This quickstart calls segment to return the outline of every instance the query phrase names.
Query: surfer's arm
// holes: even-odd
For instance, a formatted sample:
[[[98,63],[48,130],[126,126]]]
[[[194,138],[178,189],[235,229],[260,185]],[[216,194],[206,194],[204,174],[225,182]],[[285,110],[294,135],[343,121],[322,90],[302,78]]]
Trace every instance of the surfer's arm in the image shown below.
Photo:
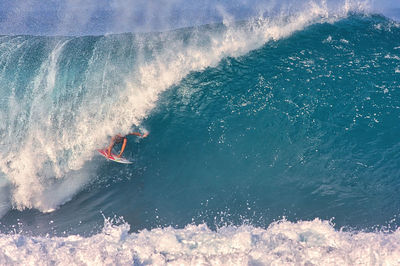
[[[121,157],[123,153],[126,146],[127,140],[126,136],[123,140],[123,142],[120,153],[118,156],[119,157]]]
[[[143,134],[142,134],[138,132],[131,132],[133,133],[129,133],[129,135],[133,135],[138,136],[143,138],[147,137],[149,133],[148,132]]]

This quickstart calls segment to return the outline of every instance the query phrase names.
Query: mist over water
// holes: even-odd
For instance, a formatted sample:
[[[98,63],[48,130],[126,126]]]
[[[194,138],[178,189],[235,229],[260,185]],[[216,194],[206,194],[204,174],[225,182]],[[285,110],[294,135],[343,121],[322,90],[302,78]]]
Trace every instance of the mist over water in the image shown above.
[[[239,0],[231,1],[186,1],[180,0],[166,1],[162,0],[154,1],[130,0],[94,1],[90,0],[80,1],[71,0],[67,1],[56,1],[46,2],[35,0],[27,1],[3,1],[0,5],[0,34],[62,35],[100,35],[114,33],[161,31],[212,23],[219,23],[228,17],[236,21],[241,20],[246,20],[256,17],[274,17],[279,14],[284,16],[303,11],[311,6],[318,6],[325,7],[328,12],[335,13],[342,11],[355,11],[360,8],[394,17],[400,6],[399,2],[390,0],[382,1],[352,1],[348,0],[338,1],[291,1],[287,0],[281,1],[266,1],[262,0],[248,1]]]
[[[17,2],[5,4],[0,27],[6,35],[0,37],[0,171],[0,239],[2,263],[42,263],[49,260],[76,263],[133,263],[144,264],[201,262],[215,264],[238,261],[242,264],[301,263],[329,264],[329,259],[346,263],[392,263],[398,261],[398,234],[399,142],[397,136],[399,121],[400,32],[398,23],[374,12],[378,4],[364,1],[306,1],[299,4],[256,1],[255,3],[231,2],[213,6],[209,3],[192,5],[178,1],[158,4],[110,2],[102,3],[83,2],[79,13],[75,1],[48,4],[39,15],[40,2],[20,7]],[[132,131],[151,132],[147,139],[129,137],[125,157],[135,162],[126,166],[106,161],[95,152],[109,143],[111,136]],[[57,20],[56,27],[50,28],[41,18],[46,17]],[[30,19],[39,22],[34,29],[25,22]],[[100,259],[78,254],[106,254]],[[56,19],[50,15],[55,9],[60,12]],[[24,15],[16,18],[11,15],[17,11]],[[382,2],[380,8],[385,11],[388,3]],[[50,36],[13,35],[22,33]],[[365,249],[372,250],[365,260]],[[312,257],[309,250],[318,250]]]
[[[90,0],[80,1],[71,0],[51,1],[27,0],[29,1],[1,1],[0,6],[0,34],[61,35],[100,35],[116,33],[162,31],[213,23],[219,23],[228,17],[236,21],[241,20],[246,20],[256,17],[273,17],[279,14],[286,15],[307,9],[312,5],[324,6],[332,13],[344,8],[352,12],[356,8],[368,9],[371,13],[378,13],[394,19],[399,19],[400,5],[398,1],[389,0],[377,1],[353,1],[349,0],[337,1],[292,1],[288,0],[280,1],[267,1],[263,0],[245,1],[241,0],[229,1],[224,0],[218,1],[188,1],[178,0],[168,1],[116,0],[108,1],[104,0],[94,1]]]

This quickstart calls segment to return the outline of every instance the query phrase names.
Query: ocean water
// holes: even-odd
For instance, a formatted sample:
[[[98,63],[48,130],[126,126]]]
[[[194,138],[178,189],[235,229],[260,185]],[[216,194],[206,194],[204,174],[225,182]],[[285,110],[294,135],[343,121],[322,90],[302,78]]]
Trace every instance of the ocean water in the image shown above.
[[[62,37],[36,36],[0,36],[0,264],[162,264],[319,265],[400,265],[399,208],[400,168],[400,24],[382,15],[366,12],[358,5],[332,10],[323,5],[313,5],[294,13],[218,23],[162,32],[114,34],[99,36]],[[122,165],[104,160],[95,150],[107,146],[112,135],[131,131],[150,132],[147,138],[129,137],[124,156],[133,161],[133,165]]]

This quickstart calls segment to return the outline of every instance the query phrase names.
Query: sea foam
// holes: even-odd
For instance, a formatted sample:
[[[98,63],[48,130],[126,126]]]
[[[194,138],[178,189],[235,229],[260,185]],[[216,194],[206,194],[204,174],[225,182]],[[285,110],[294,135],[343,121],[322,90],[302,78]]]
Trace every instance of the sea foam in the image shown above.
[[[330,222],[317,219],[310,221],[300,221],[295,223],[283,220],[273,223],[266,229],[243,225],[238,227],[230,226],[220,228],[216,231],[210,230],[205,224],[195,225],[188,225],[182,229],[175,229],[171,227],[148,230],[144,230],[137,233],[129,233],[130,226],[126,223],[116,225],[113,220],[106,219],[103,229],[100,233],[87,238],[77,235],[71,235],[67,237],[30,237],[19,233],[0,235],[0,264],[19,264],[42,265],[52,264],[63,265],[103,265],[107,264],[128,265],[282,265],[398,265],[400,261],[400,229],[391,233],[377,232],[349,232],[335,230]]]

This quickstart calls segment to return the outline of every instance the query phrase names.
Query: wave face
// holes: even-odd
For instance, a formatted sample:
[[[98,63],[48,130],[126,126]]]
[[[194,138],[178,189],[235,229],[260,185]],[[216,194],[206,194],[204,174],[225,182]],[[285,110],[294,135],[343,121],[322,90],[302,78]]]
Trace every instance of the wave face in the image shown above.
[[[399,260],[398,232],[400,143],[398,137],[400,126],[400,25],[381,16],[354,14],[361,7],[348,4],[333,13],[329,7],[310,2],[308,6],[292,14],[234,22],[227,17],[224,23],[157,33],[72,37],[0,36],[0,217],[0,263],[42,263],[46,261],[80,263],[95,261],[101,263],[175,264],[200,263],[221,264],[238,261],[242,263],[333,264],[336,260],[348,264],[390,264]],[[120,165],[108,162],[96,154],[96,149],[106,146],[112,134],[139,131],[151,131],[146,140],[130,136],[124,156],[133,161],[134,165]],[[123,216],[126,222],[114,224],[102,217]]]
[[[1,153],[0,168],[6,182],[2,182],[2,195],[6,195],[2,202],[2,214],[11,207],[17,209],[34,208],[44,212],[53,211],[97,176],[92,168],[93,151],[107,144],[107,137],[119,132],[128,133],[133,126],[140,127],[142,121],[154,108],[160,94],[173,85],[178,83],[191,72],[200,72],[208,67],[214,67],[224,58],[241,56],[271,40],[278,40],[317,22],[337,19],[349,12],[349,5],[331,14],[327,5],[312,3],[304,7],[306,11],[272,17],[254,19],[247,22],[235,23],[227,17],[225,23],[163,33],[134,35],[128,34],[93,37],[57,37],[1,36],[1,117],[3,122],[1,130]]]

